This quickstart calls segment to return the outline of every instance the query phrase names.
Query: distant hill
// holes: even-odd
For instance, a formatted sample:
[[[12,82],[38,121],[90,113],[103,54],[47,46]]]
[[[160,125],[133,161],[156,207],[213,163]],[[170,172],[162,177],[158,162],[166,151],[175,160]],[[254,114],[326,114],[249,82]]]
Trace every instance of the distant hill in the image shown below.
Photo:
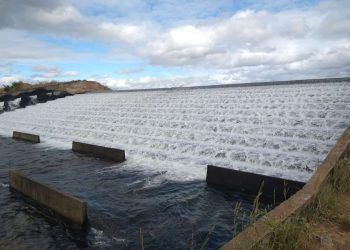
[[[3,87],[5,88],[0,88],[0,96],[6,94],[13,95],[17,95],[22,92],[26,92],[33,91],[37,89],[43,89],[56,91],[61,92],[66,92],[70,94],[78,94],[90,92],[104,92],[112,90],[96,81],[78,80],[62,82],[51,82],[47,83],[31,84],[23,82],[16,82],[9,86]]]

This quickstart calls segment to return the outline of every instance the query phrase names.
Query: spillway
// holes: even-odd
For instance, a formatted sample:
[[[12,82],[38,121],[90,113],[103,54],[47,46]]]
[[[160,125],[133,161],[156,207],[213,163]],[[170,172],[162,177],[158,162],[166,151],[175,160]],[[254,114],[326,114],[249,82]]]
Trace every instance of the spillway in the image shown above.
[[[251,198],[206,187],[205,183],[206,165],[212,165],[301,181],[307,181],[350,122],[350,82],[336,82],[332,83],[302,84],[271,86],[183,89],[92,94],[77,95],[0,114],[0,134],[6,142],[1,144],[1,165],[10,168],[20,167],[31,176],[44,180],[86,199],[91,205],[92,226],[86,245],[92,247],[101,245],[124,247],[136,246],[140,227],[145,229],[145,238],[148,246],[155,247],[171,246],[186,247],[194,225],[198,225],[198,245],[207,236],[216,220],[220,222],[208,244],[215,248],[232,237],[232,208],[237,201],[244,200],[243,205],[248,211],[251,207]],[[77,141],[125,149],[127,161],[120,164],[112,164],[70,155],[71,141]],[[7,141],[13,130],[37,134],[41,136],[43,144],[29,147],[19,146]],[[0,180],[2,187],[6,187],[6,172],[2,168]],[[10,200],[6,193],[2,200]]]
[[[6,113],[0,116],[0,133],[6,137],[16,130],[40,134],[42,138],[60,148],[69,148],[71,141],[76,140],[125,149],[129,159],[126,168],[137,168],[146,172],[154,172],[165,171],[164,178],[178,181],[189,180],[203,180],[205,176],[205,166],[209,164],[287,178],[306,181],[311,175],[317,165],[323,160],[330,149],[350,121],[350,83],[325,83],[321,84],[204,89],[190,89],[163,91],[131,92],[79,95]]]

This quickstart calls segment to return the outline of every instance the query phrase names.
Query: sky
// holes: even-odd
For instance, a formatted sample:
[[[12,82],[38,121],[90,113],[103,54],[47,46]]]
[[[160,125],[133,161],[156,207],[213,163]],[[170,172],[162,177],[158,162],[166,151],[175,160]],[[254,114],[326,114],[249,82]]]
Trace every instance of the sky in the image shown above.
[[[126,1],[118,0],[0,0],[0,85],[6,85],[19,80],[31,82],[49,81],[53,80],[66,81],[76,79],[96,80],[114,89],[137,88],[149,88],[237,83],[264,81],[350,76],[350,0],[309,1],[293,0],[215,0],[153,0],[149,1],[131,0]]]

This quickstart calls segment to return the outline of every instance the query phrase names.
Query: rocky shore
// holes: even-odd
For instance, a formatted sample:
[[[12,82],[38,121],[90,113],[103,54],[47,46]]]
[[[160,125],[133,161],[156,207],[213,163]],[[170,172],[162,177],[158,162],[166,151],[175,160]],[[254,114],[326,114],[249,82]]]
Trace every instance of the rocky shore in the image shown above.
[[[5,86],[4,88],[0,88],[0,113],[13,110],[17,108],[24,108],[29,105],[33,105],[37,103],[41,103],[60,98],[77,94],[91,93],[102,92],[106,92],[111,91],[109,88],[95,81],[79,80],[64,82],[54,82],[46,83],[32,84],[21,82],[16,82],[9,86]]]

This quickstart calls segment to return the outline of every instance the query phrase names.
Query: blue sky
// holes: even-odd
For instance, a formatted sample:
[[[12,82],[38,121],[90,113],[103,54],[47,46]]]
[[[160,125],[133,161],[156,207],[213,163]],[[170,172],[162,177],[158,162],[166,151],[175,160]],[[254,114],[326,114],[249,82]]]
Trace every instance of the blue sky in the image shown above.
[[[56,80],[87,79],[99,81],[115,89],[126,88],[143,88],[233,83],[260,81],[350,76],[350,2],[345,0],[317,1],[284,0],[278,1],[266,0],[258,1],[250,0],[238,1],[219,0],[215,1],[201,0],[193,1],[177,0],[158,1],[76,0],[60,0],[56,1],[34,0],[0,0],[0,84],[4,85],[19,80],[34,82]]]

